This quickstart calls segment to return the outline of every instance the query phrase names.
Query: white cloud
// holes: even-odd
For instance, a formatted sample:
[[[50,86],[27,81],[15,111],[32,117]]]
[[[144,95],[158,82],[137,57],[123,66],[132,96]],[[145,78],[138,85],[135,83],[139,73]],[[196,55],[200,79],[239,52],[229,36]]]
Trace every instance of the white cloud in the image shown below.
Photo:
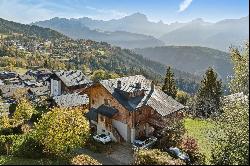
[[[179,6],[179,8],[178,12],[183,12],[184,11],[191,5],[192,1],[193,0],[186,0],[182,1],[182,2]]]

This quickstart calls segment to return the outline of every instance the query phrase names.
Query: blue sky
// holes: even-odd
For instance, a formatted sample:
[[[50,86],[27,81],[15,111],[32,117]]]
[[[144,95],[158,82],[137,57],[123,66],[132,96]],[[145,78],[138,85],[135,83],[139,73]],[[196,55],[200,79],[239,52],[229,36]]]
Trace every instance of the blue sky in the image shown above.
[[[109,20],[110,19],[116,19],[138,12],[146,14],[151,21],[157,22],[161,20],[165,23],[180,22],[186,22],[198,18],[203,18],[205,21],[214,22],[224,19],[233,18],[240,18],[249,15],[249,0],[0,0],[0,17],[6,19],[23,23],[30,23],[36,21],[49,19],[54,17],[77,18],[86,16],[95,19]]]

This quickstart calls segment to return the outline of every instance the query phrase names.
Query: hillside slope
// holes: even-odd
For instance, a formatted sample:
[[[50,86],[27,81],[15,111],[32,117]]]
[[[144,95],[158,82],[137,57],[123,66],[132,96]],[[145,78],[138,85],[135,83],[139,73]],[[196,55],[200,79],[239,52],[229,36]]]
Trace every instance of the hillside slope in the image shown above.
[[[43,28],[35,25],[31,25],[33,26],[17,23],[12,21],[8,21],[1,18],[0,19],[0,33],[3,34],[13,34],[11,33],[22,34],[28,36],[38,37],[44,39],[52,39],[65,38],[65,36],[58,32],[50,29],[48,28]]]
[[[214,68],[218,73],[220,77],[224,80],[226,80],[227,76],[231,74],[232,74],[232,66],[229,54],[228,53],[213,49],[204,47],[192,46],[166,46],[162,47],[158,47],[152,48],[153,47],[142,49],[134,49],[135,52],[144,56],[145,57],[158,62],[162,63],[166,65],[169,65],[179,70],[188,72],[200,76],[204,73],[209,66]]]

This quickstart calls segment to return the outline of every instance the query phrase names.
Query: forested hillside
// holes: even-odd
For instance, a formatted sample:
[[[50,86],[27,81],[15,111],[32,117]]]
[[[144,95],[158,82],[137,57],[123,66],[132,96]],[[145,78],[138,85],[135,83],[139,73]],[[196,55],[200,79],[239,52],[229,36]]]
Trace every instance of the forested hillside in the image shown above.
[[[16,33],[16,35],[21,34],[25,35],[30,36],[36,37],[44,39],[52,39],[65,38],[65,36],[55,31],[48,28],[43,28],[33,25],[32,26],[18,23],[12,21],[8,21],[1,18],[0,19],[0,33],[3,34],[9,34]]]
[[[191,46],[165,46],[163,47],[159,47],[151,48],[153,47],[142,49],[135,49],[134,51],[139,54],[143,55],[145,57],[163,64],[172,66],[172,67],[182,71],[185,71],[200,76],[206,71],[208,67],[213,67],[218,73],[221,78],[226,82],[228,75],[232,75],[232,66],[229,54],[225,52],[205,47]]]

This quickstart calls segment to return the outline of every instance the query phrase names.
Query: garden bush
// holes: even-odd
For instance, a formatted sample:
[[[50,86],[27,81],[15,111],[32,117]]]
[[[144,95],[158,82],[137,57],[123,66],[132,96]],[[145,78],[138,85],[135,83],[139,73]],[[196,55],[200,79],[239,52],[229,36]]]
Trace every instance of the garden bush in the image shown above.
[[[31,158],[40,158],[42,155],[43,157],[43,148],[39,142],[35,139],[33,135],[27,134],[23,135],[1,135],[0,138],[0,155],[11,155],[20,157]]]
[[[83,154],[82,155],[78,155],[72,158],[71,163],[73,165],[102,165],[102,164],[98,162],[98,161],[91,157],[87,155]]]
[[[140,150],[136,152],[135,151],[134,161],[134,165],[184,165],[186,164],[182,161],[178,159],[175,159],[170,156],[165,152],[161,152],[161,151],[157,149],[150,150],[144,149],[146,150]]]

